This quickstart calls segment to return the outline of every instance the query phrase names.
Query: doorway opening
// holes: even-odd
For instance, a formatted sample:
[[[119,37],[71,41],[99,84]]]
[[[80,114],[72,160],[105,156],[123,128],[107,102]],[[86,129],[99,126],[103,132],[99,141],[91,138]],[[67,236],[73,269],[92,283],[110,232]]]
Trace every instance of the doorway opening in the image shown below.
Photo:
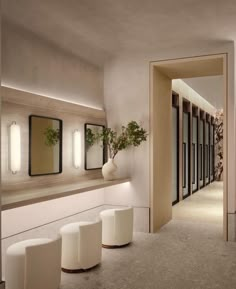
[[[150,198],[151,206],[150,219],[151,223],[150,226],[151,232],[155,232],[172,219],[172,204],[175,204],[182,199],[187,198],[203,186],[211,183],[213,172],[213,156],[212,129],[214,121],[214,116],[196,105],[191,103],[188,99],[183,99],[178,105],[178,98],[176,93],[172,94],[172,80],[199,77],[222,75],[224,84],[223,94],[224,98],[224,146],[223,157],[224,175],[223,198],[223,236],[226,241],[228,237],[227,208],[227,201],[228,195],[227,188],[228,184],[227,173],[228,158],[227,151],[227,105],[228,93],[227,70],[227,54],[219,54],[215,55],[201,56],[171,60],[158,61],[150,63],[150,76],[151,80],[150,95],[150,108],[151,122],[150,145],[150,180],[151,194]],[[178,147],[182,153],[176,159],[183,170],[183,178],[176,174],[177,180],[173,185],[171,181],[174,173],[172,154],[177,152],[177,148],[174,152],[172,137],[177,137],[182,140],[182,145],[179,141]],[[182,118],[178,118],[183,126],[183,130],[172,130],[173,118],[181,112]],[[178,186],[183,189],[182,197],[176,193],[174,197],[173,188],[174,185]],[[197,135],[202,133],[202,137]]]
[[[174,80],[172,82],[172,98],[172,184],[175,194],[179,194],[179,203],[176,202],[172,208],[172,216],[173,220],[209,224],[208,230],[212,232],[211,224],[217,225],[218,231],[222,231],[223,215],[223,180],[221,172],[222,167],[223,145],[222,147],[223,138],[222,134],[223,128],[223,124],[221,116],[223,115],[223,75],[218,76],[213,76]],[[176,183],[177,171],[179,172],[178,177],[182,179],[182,187],[175,188],[174,184]],[[178,116],[173,114],[176,104],[180,107]],[[178,130],[181,132],[177,138],[175,133],[176,127],[175,122],[179,123]],[[178,146],[178,151],[173,149]],[[178,162],[181,158],[182,162]]]

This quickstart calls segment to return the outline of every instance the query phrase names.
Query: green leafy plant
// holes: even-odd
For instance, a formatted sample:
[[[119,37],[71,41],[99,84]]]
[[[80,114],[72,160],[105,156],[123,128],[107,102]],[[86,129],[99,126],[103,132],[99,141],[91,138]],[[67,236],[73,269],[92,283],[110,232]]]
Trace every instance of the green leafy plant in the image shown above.
[[[119,133],[115,131],[110,128],[105,128],[100,132],[93,132],[91,129],[87,134],[87,130],[86,133],[86,142],[88,141],[88,145],[92,145],[96,142],[101,141],[105,147],[107,147],[109,155],[110,158],[114,159],[118,152],[122,150],[126,149],[132,146],[138,147],[143,141],[146,141],[148,135],[146,130],[144,128],[140,127],[138,123],[136,121],[132,121],[127,124],[127,126],[122,126]]]
[[[60,138],[60,130],[58,129],[54,129],[50,127],[47,127],[45,130],[44,135],[46,136],[45,143],[48,146],[54,146],[59,142]]]

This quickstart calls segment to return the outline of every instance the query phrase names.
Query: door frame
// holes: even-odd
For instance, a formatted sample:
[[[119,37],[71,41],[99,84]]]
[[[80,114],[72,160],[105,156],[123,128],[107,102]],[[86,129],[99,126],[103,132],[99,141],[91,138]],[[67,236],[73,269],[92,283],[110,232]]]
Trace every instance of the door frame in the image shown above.
[[[168,186],[167,181],[171,179],[171,174],[165,167],[171,167],[171,161],[168,157],[165,163],[159,163],[162,160],[161,153],[164,147],[162,143],[158,144],[158,142],[162,142],[160,132],[164,130],[164,126],[158,121],[160,120],[159,115],[163,117],[163,113],[160,108],[164,102],[164,96],[171,97],[171,80],[175,78],[185,78],[187,77],[172,77],[171,74],[176,76],[176,69],[175,71],[171,70],[174,66],[179,65],[181,68],[184,63],[209,63],[209,61],[221,60],[224,82],[224,149],[223,153],[224,157],[224,176],[223,199],[223,235],[225,240],[228,240],[228,161],[228,146],[229,142],[228,137],[228,92],[229,88],[228,77],[228,53],[221,53],[217,54],[213,54],[163,60],[150,62],[150,137],[150,212],[150,231],[155,232],[172,219],[172,207],[170,199],[170,186]],[[168,152],[169,148],[167,143],[164,150]],[[166,108],[169,101],[165,101]],[[182,72],[180,68],[177,72],[177,73]],[[169,138],[166,135],[165,140]],[[166,127],[170,128],[167,123]],[[159,169],[163,166],[163,170]],[[165,191],[166,195],[162,192]],[[163,175],[166,177],[163,179]]]

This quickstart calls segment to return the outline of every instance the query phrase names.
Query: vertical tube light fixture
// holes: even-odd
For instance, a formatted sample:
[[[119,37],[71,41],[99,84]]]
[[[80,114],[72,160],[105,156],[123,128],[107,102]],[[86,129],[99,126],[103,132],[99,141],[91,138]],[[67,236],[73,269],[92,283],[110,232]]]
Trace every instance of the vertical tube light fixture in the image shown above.
[[[73,138],[73,150],[74,164],[75,168],[79,168],[81,165],[81,134],[79,130],[75,130],[77,131],[74,131]]]
[[[11,170],[13,174],[16,174],[19,170],[20,172],[21,164],[21,143],[20,126],[15,123],[17,122],[13,122],[10,127],[10,170]]]

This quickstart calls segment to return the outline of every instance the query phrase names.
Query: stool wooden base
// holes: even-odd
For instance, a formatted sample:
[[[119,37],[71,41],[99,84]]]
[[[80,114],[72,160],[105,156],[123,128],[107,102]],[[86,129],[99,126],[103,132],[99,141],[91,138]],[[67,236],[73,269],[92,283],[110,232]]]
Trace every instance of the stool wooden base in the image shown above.
[[[108,249],[115,249],[125,247],[130,245],[132,243],[126,243],[128,244],[118,245],[108,245],[102,244],[102,247]]]
[[[79,273],[83,273],[91,270],[96,267],[100,265],[101,264],[98,264],[90,268],[84,269],[71,269],[61,268],[61,270],[65,273],[74,274]]]

